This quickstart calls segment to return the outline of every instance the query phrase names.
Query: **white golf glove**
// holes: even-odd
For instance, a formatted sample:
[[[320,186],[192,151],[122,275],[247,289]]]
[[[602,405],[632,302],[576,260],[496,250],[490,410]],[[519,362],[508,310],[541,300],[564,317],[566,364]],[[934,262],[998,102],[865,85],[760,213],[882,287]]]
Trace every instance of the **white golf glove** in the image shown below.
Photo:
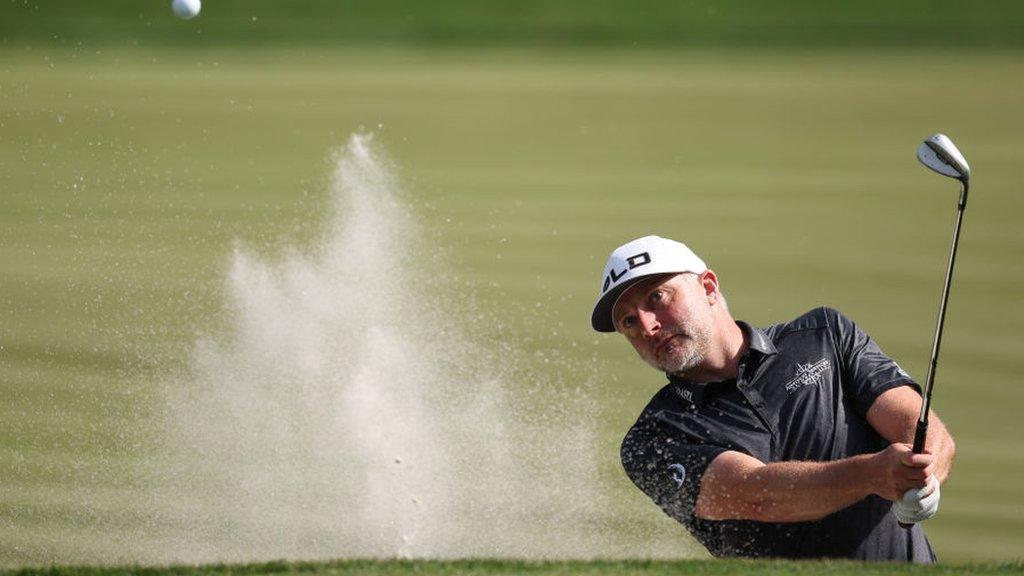
[[[931,518],[935,515],[938,510],[940,498],[940,484],[937,478],[933,474],[929,479],[928,483],[924,488],[908,490],[900,500],[893,503],[893,512],[899,522],[905,524],[915,524]]]

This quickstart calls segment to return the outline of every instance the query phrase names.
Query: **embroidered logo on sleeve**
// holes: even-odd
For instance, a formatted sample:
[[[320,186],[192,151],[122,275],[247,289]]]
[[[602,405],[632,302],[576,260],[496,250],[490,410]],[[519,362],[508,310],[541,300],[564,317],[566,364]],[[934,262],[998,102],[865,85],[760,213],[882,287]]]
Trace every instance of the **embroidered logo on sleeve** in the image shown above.
[[[816,386],[821,384],[823,380],[823,374],[829,370],[831,366],[827,359],[822,359],[815,363],[801,364],[797,364],[797,371],[796,376],[785,385],[785,389],[790,393],[807,386]]]
[[[672,480],[676,482],[678,488],[682,488],[685,481],[686,476],[686,472],[685,468],[682,464],[676,463],[668,466],[668,469],[673,472],[671,473]]]

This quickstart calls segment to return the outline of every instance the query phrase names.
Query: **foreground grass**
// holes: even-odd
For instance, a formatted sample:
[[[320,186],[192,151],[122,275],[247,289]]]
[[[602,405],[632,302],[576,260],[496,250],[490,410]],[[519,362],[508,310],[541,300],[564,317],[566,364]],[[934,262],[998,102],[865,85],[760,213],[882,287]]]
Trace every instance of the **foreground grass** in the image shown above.
[[[40,569],[25,569],[0,572],[8,576],[119,576],[124,575],[165,576],[260,575],[264,574],[383,575],[415,573],[429,575],[486,575],[491,576],[508,574],[561,575],[699,574],[704,575],[726,575],[756,573],[760,575],[817,574],[855,574],[859,576],[880,574],[1024,574],[1024,562],[949,564],[930,566],[836,561],[726,560],[659,561],[561,561],[553,562],[486,560],[431,561],[427,560],[340,560],[325,563],[302,562],[295,563],[281,562],[235,565],[173,566],[161,568],[129,567],[92,567],[56,566]]]

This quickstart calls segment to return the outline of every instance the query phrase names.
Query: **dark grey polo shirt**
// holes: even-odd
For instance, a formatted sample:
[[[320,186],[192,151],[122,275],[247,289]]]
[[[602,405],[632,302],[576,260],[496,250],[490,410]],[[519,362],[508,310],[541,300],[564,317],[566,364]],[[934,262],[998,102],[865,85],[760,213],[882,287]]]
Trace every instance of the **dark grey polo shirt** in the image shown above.
[[[866,421],[867,410],[881,393],[901,385],[919,386],[862,331],[837,310],[818,308],[790,322],[761,330],[739,322],[747,337],[749,351],[740,362],[738,380],[701,384],[674,378],[654,396],[622,443],[621,456],[624,468],[633,482],[670,516],[682,523],[713,555],[800,558],[837,557],[870,560],[897,560],[929,563],[936,559],[919,523],[909,531],[898,526],[889,501],[873,495],[815,522],[771,523],[752,521],[710,521],[695,517],[694,509],[704,472],[715,457],[728,450],[739,451],[766,463],[785,461],[828,461],[878,451],[889,445]]]

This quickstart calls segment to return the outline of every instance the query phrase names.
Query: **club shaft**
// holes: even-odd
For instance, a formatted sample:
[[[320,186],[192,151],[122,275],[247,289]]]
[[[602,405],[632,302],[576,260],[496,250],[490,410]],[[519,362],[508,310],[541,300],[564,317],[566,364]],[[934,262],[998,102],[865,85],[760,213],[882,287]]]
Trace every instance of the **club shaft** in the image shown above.
[[[967,199],[968,183],[963,181],[961,193],[957,208],[957,215],[954,227],[952,242],[941,299],[937,323],[924,391],[924,399],[914,436],[913,452],[922,453],[924,449],[928,425],[928,417],[939,352],[940,348],[946,310],[951,284],[962,221]]]

